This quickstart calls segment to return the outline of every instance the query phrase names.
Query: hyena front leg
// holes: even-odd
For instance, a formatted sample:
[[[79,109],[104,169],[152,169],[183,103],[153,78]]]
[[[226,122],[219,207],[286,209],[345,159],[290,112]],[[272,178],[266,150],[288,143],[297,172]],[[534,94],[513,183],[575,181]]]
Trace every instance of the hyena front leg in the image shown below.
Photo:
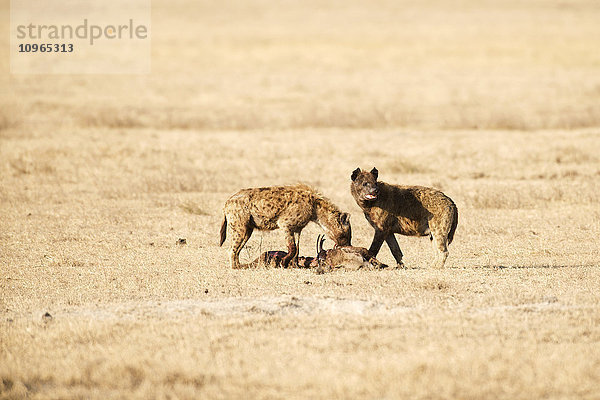
[[[289,230],[285,230],[285,232],[288,248],[288,252],[286,256],[282,260],[282,265],[284,268],[293,267],[297,267],[297,262],[298,248],[295,241],[295,234]]]
[[[397,268],[403,268],[405,267],[402,260],[403,256],[403,255],[395,237],[394,233],[390,233],[385,239],[386,242],[389,248],[397,263]]]
[[[385,236],[383,232],[377,229],[375,229],[373,240],[371,245],[368,251],[369,253],[372,257],[376,257],[378,253],[379,252],[385,238]]]
[[[232,224],[231,226],[233,235],[232,236],[232,243],[230,253],[230,257],[231,267],[234,269],[239,269],[244,267],[240,263],[239,258],[239,254],[244,245],[246,244],[250,237],[253,231],[253,227],[249,224]]]
[[[294,234],[294,237],[296,245],[296,249],[295,256],[293,262],[294,262],[296,267],[298,267],[299,263],[298,265],[299,252],[300,240],[301,231]]]

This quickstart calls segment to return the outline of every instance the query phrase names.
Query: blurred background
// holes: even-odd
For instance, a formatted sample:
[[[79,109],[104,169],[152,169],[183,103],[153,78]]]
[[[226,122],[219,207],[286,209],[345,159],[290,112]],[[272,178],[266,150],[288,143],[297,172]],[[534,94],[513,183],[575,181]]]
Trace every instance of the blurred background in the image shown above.
[[[152,74],[141,75],[10,75],[8,71],[8,46],[9,0],[2,0],[0,51],[4,53],[0,84],[0,129],[21,126],[38,127],[200,129],[381,128],[404,127],[423,129],[568,129],[600,125],[600,4],[593,0],[531,0],[527,1],[445,0],[404,1],[383,0],[233,1],[152,0]]]

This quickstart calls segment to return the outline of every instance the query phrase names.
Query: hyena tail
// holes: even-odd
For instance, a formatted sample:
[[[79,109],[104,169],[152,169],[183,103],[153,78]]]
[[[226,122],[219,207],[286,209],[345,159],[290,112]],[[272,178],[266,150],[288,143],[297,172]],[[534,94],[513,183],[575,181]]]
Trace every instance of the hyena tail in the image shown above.
[[[223,246],[222,245],[226,239],[227,223],[227,219],[225,215],[224,216],[220,231],[220,242],[219,246]]]
[[[452,220],[452,224],[450,228],[450,230],[448,234],[448,244],[450,244],[453,240],[455,231],[457,227],[458,221],[458,211],[456,206],[453,202],[452,207],[452,214],[453,212]]]

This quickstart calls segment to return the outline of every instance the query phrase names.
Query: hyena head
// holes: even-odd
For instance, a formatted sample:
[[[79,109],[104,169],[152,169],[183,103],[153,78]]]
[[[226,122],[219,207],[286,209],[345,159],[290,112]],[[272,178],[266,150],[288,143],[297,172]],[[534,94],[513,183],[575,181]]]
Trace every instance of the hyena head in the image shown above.
[[[351,235],[350,214],[342,212],[336,216],[336,229],[331,232],[330,231],[331,237],[337,246],[351,246]]]
[[[351,193],[359,205],[368,206],[377,200],[379,193],[379,189],[377,180],[378,176],[378,170],[374,167],[370,172],[362,171],[358,168],[352,172],[351,178],[352,182],[351,187]]]

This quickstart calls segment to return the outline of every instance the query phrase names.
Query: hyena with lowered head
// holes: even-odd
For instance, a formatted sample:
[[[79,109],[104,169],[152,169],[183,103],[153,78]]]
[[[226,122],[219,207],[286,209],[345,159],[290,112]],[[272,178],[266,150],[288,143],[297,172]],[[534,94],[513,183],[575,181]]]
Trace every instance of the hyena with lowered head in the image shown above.
[[[254,229],[263,230],[274,230],[279,228],[283,230],[287,239],[288,251],[281,264],[286,268],[292,259],[297,265],[298,247],[296,243],[296,237],[299,245],[300,232],[310,221],[315,222],[321,226],[329,237],[339,246],[351,245],[351,228],[348,214],[340,211],[332,202],[307,185],[299,184],[297,185],[243,189],[235,194],[226,201],[223,210],[224,216],[220,233],[220,246],[225,241],[228,223],[232,234],[231,242],[230,259],[232,268],[240,268],[239,253],[250,237]]]
[[[367,220],[375,229],[373,241],[369,249],[370,254],[375,257],[385,240],[400,268],[403,266],[402,259],[403,255],[394,235],[396,233],[408,236],[429,236],[439,253],[434,266],[442,268],[448,256],[448,245],[452,242],[458,221],[458,211],[454,202],[440,191],[429,187],[392,185],[377,180],[379,171],[374,167],[369,173],[358,168],[351,174],[351,192],[357,203],[362,209]]]

